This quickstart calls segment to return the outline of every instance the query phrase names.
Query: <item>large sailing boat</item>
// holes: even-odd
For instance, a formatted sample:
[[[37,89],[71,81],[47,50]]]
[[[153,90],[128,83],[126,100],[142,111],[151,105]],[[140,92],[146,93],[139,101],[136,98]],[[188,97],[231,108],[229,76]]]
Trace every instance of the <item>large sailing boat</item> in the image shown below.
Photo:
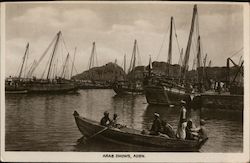
[[[163,105],[179,104],[180,100],[186,99],[184,100],[190,101],[191,99],[191,91],[188,86],[188,84],[186,80],[186,74],[188,70],[188,64],[191,46],[194,29],[194,27],[197,17],[197,5],[195,5],[193,9],[193,13],[190,32],[186,50],[182,67],[180,65],[180,70],[179,77],[177,78],[171,77],[169,73],[170,71],[171,62],[172,56],[172,35],[173,21],[173,17],[171,17],[170,28],[169,45],[168,58],[167,67],[168,65],[167,73],[167,77],[157,76],[156,77],[152,76],[153,75],[147,77],[144,85],[145,93],[147,102],[150,104]]]
[[[26,83],[27,79],[25,78],[24,69],[26,69],[28,55],[29,49],[29,43],[27,43],[25,52],[23,58],[21,66],[18,77],[11,77],[6,78],[5,83],[5,93],[27,93],[27,85]]]
[[[70,56],[68,51],[67,50],[64,39],[63,40],[61,31],[59,31],[47,48],[38,61],[33,65],[32,66],[29,72],[29,77],[33,76],[31,81],[29,83],[27,89],[28,89],[28,93],[62,93],[76,91],[77,89],[77,85],[73,82],[70,80],[69,71],[69,62]],[[35,77],[33,75],[34,72],[37,68],[48,52],[50,49],[52,53],[51,53],[49,61],[47,62],[44,70],[41,77],[39,79]],[[57,55],[58,50],[60,46],[58,44],[62,42],[63,43],[65,48],[67,52],[67,54],[66,58],[62,64],[63,65],[59,65],[59,58],[62,57]],[[62,67],[62,69],[57,70],[59,69],[58,68]],[[45,78],[45,74],[47,74],[46,76]],[[54,45],[53,47],[51,46]]]
[[[129,72],[127,75],[127,81],[115,81],[113,85],[113,89],[118,95],[125,94],[143,94],[144,92],[141,81],[137,79],[136,74],[136,58],[138,51],[137,39],[136,41],[135,39],[130,65]],[[124,60],[124,70],[126,66],[125,65],[125,59]],[[125,58],[125,55],[124,57]]]

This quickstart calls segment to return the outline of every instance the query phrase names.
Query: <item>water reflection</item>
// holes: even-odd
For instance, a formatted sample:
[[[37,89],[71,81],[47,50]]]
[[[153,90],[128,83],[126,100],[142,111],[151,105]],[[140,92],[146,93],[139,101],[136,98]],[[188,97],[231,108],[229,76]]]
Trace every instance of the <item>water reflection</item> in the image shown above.
[[[78,139],[82,136],[76,125],[72,114],[74,110],[78,111],[80,115],[99,122],[102,116],[104,111],[109,111],[111,118],[115,112],[119,117],[118,122],[132,128],[141,130],[146,129],[150,129],[153,119],[153,113],[158,112],[162,118],[172,125],[175,130],[177,129],[180,109],[177,107],[155,106],[147,105],[144,95],[132,96],[116,96],[113,90],[81,90],[78,94],[56,95],[6,95],[6,150],[17,151],[19,150],[24,151],[104,151],[110,151],[114,150],[119,151],[124,151],[120,146],[116,147],[110,144],[104,142],[92,141],[88,142],[87,145],[76,145]],[[206,152],[238,152],[242,151],[243,141],[243,132],[242,113],[228,112],[220,110],[203,109],[201,110],[193,110],[189,113],[196,125],[199,124],[200,117],[206,120],[206,127],[209,132],[209,139],[206,144],[202,147],[201,151]]]

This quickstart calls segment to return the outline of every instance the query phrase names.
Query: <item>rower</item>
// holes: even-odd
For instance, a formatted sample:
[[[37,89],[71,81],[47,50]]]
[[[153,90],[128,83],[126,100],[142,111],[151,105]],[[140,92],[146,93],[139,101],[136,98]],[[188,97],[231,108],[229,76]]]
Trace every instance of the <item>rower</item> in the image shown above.
[[[159,135],[160,129],[161,131],[161,124],[160,115],[159,114],[155,112],[154,115],[154,120],[152,126],[150,130],[150,135]]]
[[[104,117],[101,119],[100,124],[107,127],[107,125],[108,127],[111,121],[109,118],[109,114],[106,110],[104,113]]]

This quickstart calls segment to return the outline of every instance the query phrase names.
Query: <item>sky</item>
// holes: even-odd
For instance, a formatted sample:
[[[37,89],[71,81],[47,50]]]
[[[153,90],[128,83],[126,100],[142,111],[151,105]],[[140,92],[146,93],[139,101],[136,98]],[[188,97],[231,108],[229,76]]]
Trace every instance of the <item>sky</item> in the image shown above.
[[[75,66],[78,73],[88,69],[88,64],[91,52],[92,42],[96,41],[96,49],[99,67],[109,62],[114,62],[116,58],[118,64],[122,66],[124,54],[128,57],[126,63],[129,63],[132,53],[134,40],[137,39],[140,58],[140,64],[147,65],[149,60],[149,55],[154,60],[167,62],[170,17],[173,16],[180,49],[181,48],[186,49],[188,37],[190,29],[193,9],[193,4],[183,4],[155,3],[145,4],[139,3],[114,3],[110,4],[100,3],[55,4],[37,3],[16,3],[6,4],[6,76],[17,74],[25,49],[26,43],[30,43],[28,66],[35,59],[39,58],[45,50],[58,31],[62,31],[62,35],[72,58],[74,52],[74,48],[77,47]],[[198,4],[198,15],[199,33],[201,37],[202,55],[208,54],[208,60],[212,60],[212,66],[225,66],[227,57],[229,57],[235,52],[243,48],[243,8],[241,5],[219,4]],[[173,35],[173,50],[172,63],[178,63],[180,55],[175,37]],[[192,64],[195,53],[191,51],[189,63]],[[239,57],[244,53],[242,52],[232,58],[238,63]]]

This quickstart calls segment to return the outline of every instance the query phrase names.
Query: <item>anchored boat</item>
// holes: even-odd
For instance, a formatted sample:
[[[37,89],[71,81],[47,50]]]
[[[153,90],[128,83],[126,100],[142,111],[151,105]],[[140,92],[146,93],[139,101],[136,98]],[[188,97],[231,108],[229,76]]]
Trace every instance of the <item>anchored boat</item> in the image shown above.
[[[171,138],[141,134],[141,131],[130,128],[124,127],[120,129],[114,128],[107,128],[104,126],[99,125],[99,123],[82,117],[75,111],[73,115],[74,115],[75,121],[80,131],[87,139],[89,138],[96,139],[113,143],[120,145],[124,148],[133,149],[140,147],[141,151],[194,151],[198,151],[203,146],[207,139],[199,140],[183,140]]]
[[[26,68],[28,55],[29,49],[29,43],[27,43],[25,52],[23,58],[21,67],[19,73],[18,77],[11,77],[6,78],[5,83],[5,93],[10,94],[19,94],[27,93],[27,82],[26,84],[27,78],[26,80],[25,75],[23,71]]]
[[[130,64],[129,73],[127,76],[128,76],[128,80],[120,81],[115,81],[112,87],[115,92],[119,95],[126,94],[143,94],[144,92],[143,85],[142,87],[142,82],[136,78],[136,66],[135,68],[136,62],[136,56],[138,52],[138,49],[137,40],[135,40],[134,43],[133,51]],[[125,66],[125,58],[124,61],[124,70],[126,73]]]
[[[152,76],[151,73],[145,78],[144,85],[145,93],[147,101],[150,104],[164,105],[179,104],[178,102],[182,99],[185,99],[189,101],[191,100],[191,92],[190,85],[187,81],[186,78],[186,74],[188,70],[188,63],[189,59],[192,40],[193,32],[194,32],[194,28],[197,17],[197,5],[195,5],[193,9],[193,13],[190,32],[186,50],[183,62],[183,66],[179,65],[179,73],[171,74],[176,76],[175,77],[171,76],[170,73],[170,67],[174,65],[171,64],[172,56],[172,31],[173,17],[171,17],[170,27],[169,46],[168,56],[167,69],[167,77],[165,76]],[[197,44],[199,48],[198,51],[197,56],[197,60],[200,60],[200,37],[198,37],[198,42]],[[180,53],[180,60],[182,63],[182,50]],[[197,63],[197,67],[201,66]],[[175,34],[176,38],[177,41],[177,34]]]

